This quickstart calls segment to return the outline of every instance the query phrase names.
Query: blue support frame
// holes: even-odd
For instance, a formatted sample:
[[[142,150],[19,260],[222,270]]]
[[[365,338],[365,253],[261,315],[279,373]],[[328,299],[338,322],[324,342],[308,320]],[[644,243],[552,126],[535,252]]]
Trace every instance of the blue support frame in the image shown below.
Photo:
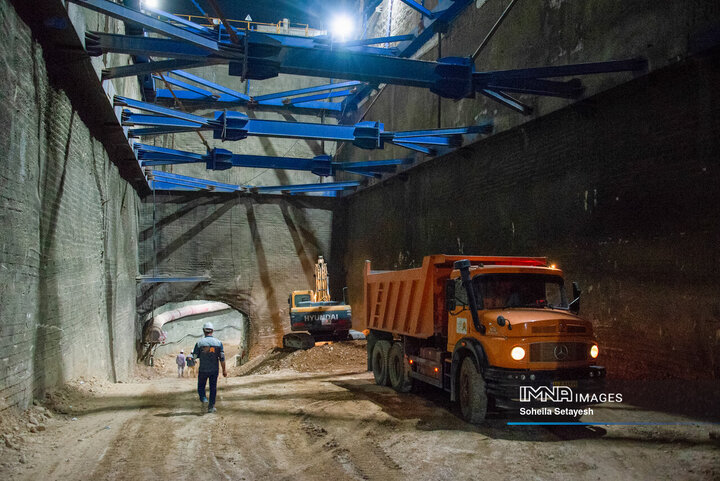
[[[581,89],[577,81],[568,82],[548,81],[549,78],[646,69],[647,63],[644,59],[638,59],[490,72],[476,72],[471,58],[446,57],[433,62],[388,56],[387,50],[367,47],[338,47],[321,39],[267,34],[251,31],[237,31],[237,36],[242,39],[242,46],[223,41],[221,28],[217,30],[219,41],[206,40],[213,43],[214,49],[209,49],[199,39],[206,39],[202,35],[152,18],[104,0],[70,0],[83,5],[91,5],[100,11],[99,5],[106,5],[105,10],[124,20],[139,22],[148,28],[172,37],[168,39],[137,37],[100,33],[88,33],[88,50],[93,56],[110,51],[203,61],[222,61],[228,63],[230,74],[249,79],[262,79],[274,77],[281,73],[358,80],[373,84],[386,83],[426,88],[443,97],[454,99],[473,97],[478,91],[526,113],[526,108],[502,91],[539,95],[567,97],[578,95]],[[442,0],[433,14],[432,23],[419,35],[402,48],[402,57],[412,55],[432,34],[436,33],[466,7],[470,0]],[[352,110],[371,87],[362,88],[354,100],[345,103]],[[493,91],[502,95],[492,95]]]
[[[207,80],[182,70],[174,70],[163,76],[167,82],[185,90],[178,90],[158,89],[155,96],[157,101],[168,104],[173,103],[176,97],[183,101],[195,102],[210,106],[240,106],[253,110],[284,112],[296,112],[302,114],[326,115],[335,116],[342,114],[344,104],[340,102],[334,102],[326,101],[335,98],[343,98],[353,94],[358,85],[365,85],[358,81],[351,81],[328,84],[252,97],[237,91]],[[174,78],[178,77],[219,92],[219,96],[209,91]],[[295,96],[315,92],[329,92],[327,93],[301,97]],[[344,87],[351,87],[343,90],[333,91]]]
[[[429,10],[422,5],[412,0],[400,0],[404,3],[424,16],[431,19],[435,18],[435,13]]]
[[[139,283],[143,284],[152,283],[183,283],[185,282],[192,283],[209,282],[212,278],[208,276],[180,277],[175,277],[167,276],[169,277],[159,276],[139,276],[135,278]]]
[[[205,163],[208,170],[224,170],[236,167],[299,170],[311,172],[319,176],[334,176],[341,171],[350,172],[369,177],[380,178],[383,174],[394,173],[398,165],[404,165],[413,163],[412,158],[356,162],[334,162],[330,156],[322,155],[311,158],[298,158],[239,154],[234,154],[224,149],[215,148],[203,154],[182,151],[138,143],[134,145],[137,157],[143,167],[166,165],[197,163]]]
[[[102,0],[69,0],[72,2],[99,13],[121,20],[135,23],[147,30],[153,31],[171,38],[177,39],[205,50],[212,52],[216,52],[219,50],[218,43],[188,30],[154,18],[132,9],[124,7],[113,2]]]
[[[249,136],[274,137],[336,141],[348,141],[361,148],[370,149],[383,148],[385,143],[391,143],[422,152],[429,153],[429,146],[456,147],[462,145],[462,136],[469,134],[489,134],[492,130],[492,122],[488,121],[478,125],[446,129],[391,132],[385,131],[382,122],[361,122],[351,126],[251,119],[244,114],[232,111],[216,111],[213,118],[207,118],[128,98],[115,96],[115,106],[125,106],[157,115],[139,114],[125,108],[122,114],[122,124],[126,126],[145,126],[149,128],[131,129],[128,134],[134,136],[195,131],[213,131],[213,138],[221,140],[242,140]]]
[[[228,184],[155,170],[146,170],[146,177],[150,188],[154,190],[181,191],[206,191],[230,193],[234,192],[265,193],[281,193],[294,195],[304,193],[310,193],[325,196],[336,196],[339,192],[347,190],[354,190],[360,185],[360,181],[350,181],[308,184],[264,186],[240,185]]]

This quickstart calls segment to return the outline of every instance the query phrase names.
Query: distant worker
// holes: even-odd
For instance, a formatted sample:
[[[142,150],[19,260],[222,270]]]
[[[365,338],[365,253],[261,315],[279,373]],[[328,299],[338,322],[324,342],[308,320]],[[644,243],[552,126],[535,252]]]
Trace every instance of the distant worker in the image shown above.
[[[192,354],[188,354],[186,358],[186,364],[188,368],[188,373],[189,377],[196,377],[196,361]]]
[[[177,356],[176,359],[176,363],[178,367],[178,377],[183,377],[184,373],[184,369],[186,362],[186,358],[183,350],[180,350],[180,352]]]
[[[217,386],[217,379],[219,372],[218,362],[222,367],[223,377],[227,377],[224,348],[222,343],[212,336],[214,328],[212,323],[206,322],[203,327],[204,338],[197,342],[192,353],[194,359],[198,360],[200,364],[198,370],[198,394],[202,403],[208,402],[205,392],[207,380],[209,381],[210,395],[207,412],[210,413],[216,412],[215,405]]]

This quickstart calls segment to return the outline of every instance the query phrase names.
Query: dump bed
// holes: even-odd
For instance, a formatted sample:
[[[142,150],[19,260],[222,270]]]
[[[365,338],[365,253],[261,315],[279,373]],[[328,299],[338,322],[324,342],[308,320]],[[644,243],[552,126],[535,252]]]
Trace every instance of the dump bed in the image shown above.
[[[366,328],[373,329],[421,338],[427,338],[436,334],[447,335],[447,312],[445,308],[445,282],[449,277],[455,261],[466,259],[473,265],[545,265],[545,258],[445,255],[432,255],[424,257],[422,267],[418,268],[394,271],[371,271],[370,261],[366,261],[364,277],[364,307]]]

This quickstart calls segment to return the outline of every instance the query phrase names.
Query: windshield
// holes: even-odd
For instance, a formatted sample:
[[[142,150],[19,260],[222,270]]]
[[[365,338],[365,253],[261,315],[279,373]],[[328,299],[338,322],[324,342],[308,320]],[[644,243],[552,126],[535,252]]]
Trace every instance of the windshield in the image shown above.
[[[568,309],[568,304],[563,288],[563,280],[560,276],[529,274],[490,274],[479,276],[474,279],[481,309],[492,309],[530,307],[542,307]]]
[[[299,305],[301,303],[305,303],[310,302],[310,295],[308,294],[299,294],[295,296],[295,305]]]

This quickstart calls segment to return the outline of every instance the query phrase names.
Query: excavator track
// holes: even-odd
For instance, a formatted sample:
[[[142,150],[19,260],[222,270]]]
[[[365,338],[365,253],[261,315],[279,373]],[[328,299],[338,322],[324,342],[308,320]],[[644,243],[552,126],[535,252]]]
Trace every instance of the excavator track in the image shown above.
[[[314,347],[315,343],[315,339],[311,334],[307,333],[299,332],[294,333],[290,333],[283,336],[283,348],[299,350],[306,350]]]

